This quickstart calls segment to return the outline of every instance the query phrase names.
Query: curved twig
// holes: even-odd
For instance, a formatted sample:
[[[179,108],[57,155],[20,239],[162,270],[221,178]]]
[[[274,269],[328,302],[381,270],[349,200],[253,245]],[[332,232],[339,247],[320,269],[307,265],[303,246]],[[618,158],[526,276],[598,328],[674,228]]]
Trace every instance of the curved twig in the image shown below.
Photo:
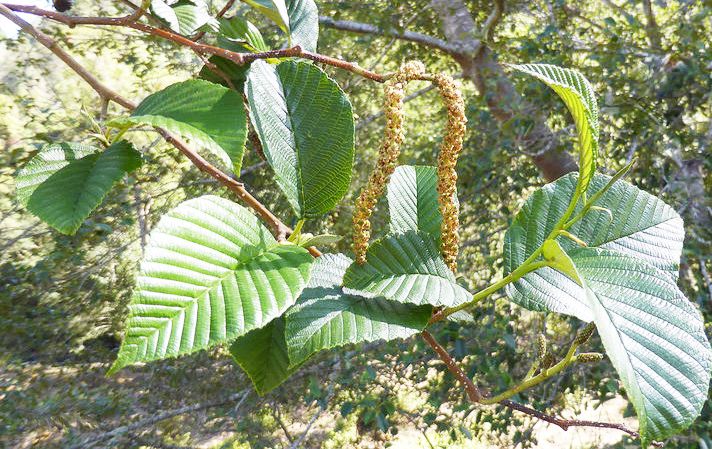
[[[572,427],[585,427],[608,428],[622,431],[635,438],[640,438],[639,432],[631,429],[622,424],[605,422],[559,418],[545,413],[525,405],[507,399],[503,399],[497,403],[510,409],[518,411],[541,420],[558,426],[565,431]],[[483,397],[479,389],[469,377],[461,369],[447,351],[434,338],[429,332],[424,331],[420,334],[426,342],[436,353],[440,359],[444,362],[451,374],[457,378],[462,384],[469,401],[475,403],[479,403]],[[659,442],[652,442],[653,446],[660,447],[664,445]]]

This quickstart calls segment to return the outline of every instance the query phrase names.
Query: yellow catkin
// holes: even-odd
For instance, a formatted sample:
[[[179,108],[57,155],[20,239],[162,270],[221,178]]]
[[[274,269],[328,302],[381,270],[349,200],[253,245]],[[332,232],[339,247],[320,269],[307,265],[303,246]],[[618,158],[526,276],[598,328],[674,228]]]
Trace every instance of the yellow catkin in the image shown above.
[[[448,114],[448,118],[445,133],[438,158],[438,182],[437,186],[440,212],[443,218],[441,226],[441,252],[444,260],[454,273],[457,268],[457,259],[459,244],[459,229],[458,206],[455,200],[457,176],[456,163],[461,151],[466,128],[465,106],[461,91],[457,83],[449,76],[442,74],[437,74],[432,77],[433,82],[437,85]]]
[[[416,79],[420,79],[424,76],[425,68],[421,62],[415,61],[404,64],[385,84],[384,91],[385,95],[384,106],[384,114],[386,123],[383,141],[379,150],[377,164],[369,178],[368,182],[357,199],[353,219],[353,248],[357,263],[362,264],[366,263],[366,254],[371,232],[370,218],[377,201],[383,193],[388,180],[396,167],[401,145],[404,139],[403,124],[403,107],[404,89],[407,82]]]

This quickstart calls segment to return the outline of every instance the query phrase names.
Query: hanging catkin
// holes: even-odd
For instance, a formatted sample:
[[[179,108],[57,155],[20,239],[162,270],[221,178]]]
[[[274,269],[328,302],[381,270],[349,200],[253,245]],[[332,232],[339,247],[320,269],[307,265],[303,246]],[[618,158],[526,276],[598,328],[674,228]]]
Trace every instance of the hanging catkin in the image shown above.
[[[415,61],[404,64],[385,84],[384,91],[385,95],[384,106],[384,114],[386,123],[383,141],[379,150],[377,165],[370,176],[368,182],[357,199],[353,220],[354,235],[353,240],[353,248],[357,263],[362,264],[366,262],[366,254],[371,231],[370,217],[378,199],[383,193],[390,175],[394,172],[404,137],[403,126],[403,102],[405,85],[409,80],[418,79],[424,75],[425,67],[421,62]]]
[[[466,121],[464,102],[459,86],[449,75],[437,74],[432,76],[432,81],[437,85],[448,115],[446,128],[438,159],[437,171],[438,175],[438,194],[439,208],[443,219],[441,226],[441,252],[444,260],[454,273],[457,268],[457,259],[459,244],[459,210],[456,198],[456,184],[457,180],[456,163],[461,151],[466,128]]]
[[[445,133],[438,158],[438,193],[439,209],[443,218],[441,228],[441,253],[446,264],[455,272],[457,267],[457,258],[459,242],[459,225],[456,192],[457,174],[455,168],[462,147],[466,126],[464,103],[459,87],[451,77],[442,74],[426,75],[424,65],[418,61],[407,63],[385,83],[384,115],[386,120],[383,142],[380,147],[377,164],[366,185],[357,199],[353,220],[354,231],[353,248],[357,263],[362,264],[366,262],[366,253],[371,232],[370,218],[377,201],[384,191],[389,178],[395,169],[404,137],[403,126],[403,102],[405,85],[412,79],[430,80],[437,86],[447,111],[448,117]]]

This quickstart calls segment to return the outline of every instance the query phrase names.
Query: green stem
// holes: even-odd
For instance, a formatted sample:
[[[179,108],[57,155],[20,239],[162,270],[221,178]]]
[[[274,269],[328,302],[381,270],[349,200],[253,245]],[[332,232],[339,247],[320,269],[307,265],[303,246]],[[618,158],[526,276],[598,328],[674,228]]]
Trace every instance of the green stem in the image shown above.
[[[443,312],[443,317],[446,317],[471,306],[512,282],[514,282],[522,277],[526,274],[537,269],[549,265],[546,261],[533,262],[533,260],[541,251],[539,248],[528,260],[510,274],[473,295],[473,299],[468,302],[452,308],[445,309]]]
[[[624,176],[625,176],[632,167],[637,162],[637,158],[634,158],[633,160],[617,172],[608,182],[603,188],[598,191],[586,201],[580,212],[572,219],[564,225],[562,229],[567,229],[584,217],[605,192]]]
[[[498,403],[532,387],[556,375],[562,371],[567,367],[576,361],[576,357],[575,352],[579,345],[575,341],[569,349],[565,357],[552,367],[542,370],[542,372],[536,376],[527,378],[522,382],[516,386],[507,390],[500,394],[492,397],[482,399],[480,403],[487,404],[493,404]]]
[[[288,239],[288,241],[292,242],[296,242],[299,238],[301,234],[301,231],[305,222],[305,219],[300,219],[297,223],[294,229]]]
[[[455,307],[443,310],[438,319],[440,319],[467,308],[471,306],[493,293],[510,283],[514,282],[530,272],[548,265],[547,261],[536,261],[542,252],[543,242],[519,267],[499,281],[476,293],[470,301]],[[565,230],[568,220],[575,210],[581,195],[577,188],[565,212],[556,224],[553,229],[544,241],[555,239],[561,232]]]

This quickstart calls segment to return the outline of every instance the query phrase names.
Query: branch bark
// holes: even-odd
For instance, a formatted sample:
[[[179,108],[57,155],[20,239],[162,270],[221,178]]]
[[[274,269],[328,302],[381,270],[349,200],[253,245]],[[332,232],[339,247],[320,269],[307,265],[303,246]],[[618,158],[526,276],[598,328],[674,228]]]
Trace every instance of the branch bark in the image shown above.
[[[319,21],[320,25],[329,28],[361,34],[368,34],[392,37],[402,40],[419,44],[442,51],[449,54],[454,54],[459,53],[460,49],[441,39],[420,33],[409,31],[400,32],[396,30],[383,29],[371,24],[367,24],[358,22],[343,20],[335,20],[329,17],[324,16],[320,16]]]
[[[170,31],[154,27],[138,22],[128,21],[126,17],[109,18],[105,17],[91,17],[73,16],[32,6],[3,3],[0,3],[7,10],[35,15],[60,22],[71,27],[79,25],[120,26],[130,28],[168,40],[189,48],[198,53],[219,56],[241,65],[260,59],[301,57],[309,60],[343,69],[378,82],[385,82],[390,75],[382,75],[361,67],[355,63],[304,50],[299,46],[283,49],[254,53],[241,53],[197,42]]]
[[[461,66],[465,77],[472,80],[494,117],[503,125],[518,116],[533,118],[534,124],[520,139],[521,147],[526,148],[533,161],[547,180],[552,181],[572,171],[577,170],[577,165],[571,155],[561,150],[561,142],[557,135],[546,125],[546,117],[533,106],[524,100],[519,94],[490,49],[477,38],[478,30],[470,11],[462,0],[432,0],[431,4],[440,16],[443,30],[450,43],[459,42],[458,47],[470,49],[465,53],[454,57]],[[503,4],[497,1],[494,9],[484,26],[485,39],[490,39],[494,26],[498,23],[503,12]]]
[[[565,431],[572,427],[586,427],[607,428],[619,430],[626,433],[635,438],[640,438],[640,434],[636,431],[630,429],[623,424],[573,419],[565,419],[550,415],[535,409],[508,399],[504,399],[497,403],[510,409],[521,412],[533,417],[558,426]],[[479,403],[483,398],[479,389],[474,383],[461,369],[447,351],[447,350],[440,345],[428,331],[424,331],[420,334],[426,342],[431,347],[446,366],[453,376],[461,382],[468,398],[471,403]],[[652,442],[653,446],[660,447],[664,445],[659,442]]]

